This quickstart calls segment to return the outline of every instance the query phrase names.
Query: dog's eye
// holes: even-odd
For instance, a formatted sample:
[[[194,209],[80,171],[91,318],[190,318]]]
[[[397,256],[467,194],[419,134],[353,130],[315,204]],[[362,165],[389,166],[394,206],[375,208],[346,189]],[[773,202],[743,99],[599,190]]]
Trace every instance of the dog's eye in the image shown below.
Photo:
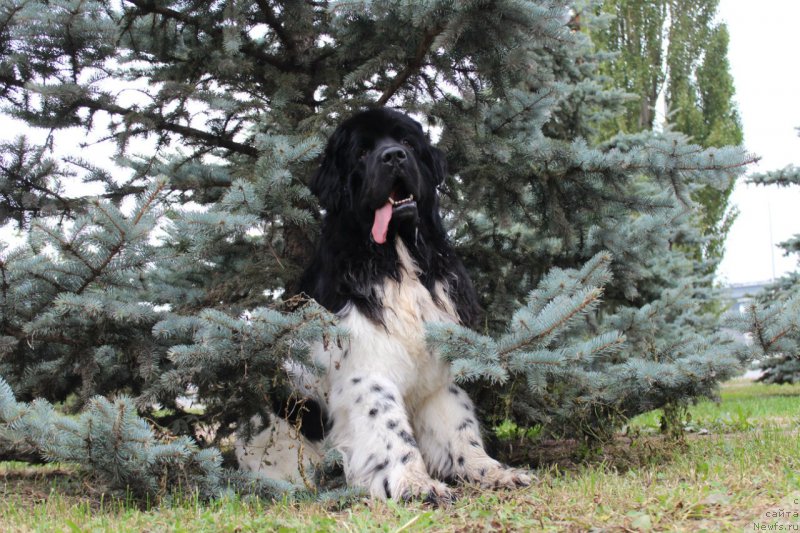
[[[365,149],[362,149],[359,153],[359,159],[362,160],[366,158],[369,153],[369,150]]]
[[[413,150],[415,149],[412,143],[407,138],[403,138],[401,142],[403,145]]]

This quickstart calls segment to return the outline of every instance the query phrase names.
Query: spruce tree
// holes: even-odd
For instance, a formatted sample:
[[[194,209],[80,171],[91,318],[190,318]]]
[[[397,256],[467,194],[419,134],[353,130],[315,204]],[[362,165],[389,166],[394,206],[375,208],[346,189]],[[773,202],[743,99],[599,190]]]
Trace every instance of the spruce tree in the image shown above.
[[[749,357],[759,360],[763,373],[759,380],[768,383],[800,383],[800,271],[795,271],[784,276],[765,288],[745,310],[742,315],[732,317],[730,321],[742,331],[750,335]],[[749,176],[749,182],[767,186],[789,187],[800,185],[800,168],[790,165],[783,169]],[[780,244],[787,254],[800,254],[800,234],[796,234],[788,240]]]
[[[234,430],[247,435],[252,415],[265,413],[292,393],[282,369],[286,360],[304,362],[310,342],[347,342],[331,315],[293,292],[315,238],[320,212],[306,185],[327,135],[344,116],[368,106],[396,106],[420,119],[448,156],[451,176],[441,196],[449,232],[477,287],[486,316],[480,331],[431,324],[429,342],[452,362],[458,379],[468,384],[486,423],[508,419],[522,426],[540,425],[550,434],[604,439],[631,415],[713,394],[718,381],[736,372],[739,361],[730,345],[714,332],[707,264],[692,257],[686,247],[708,242],[692,223],[697,191],[710,185],[723,191],[751,158],[738,148],[703,149],[678,132],[624,132],[596,143],[601,125],[624,110],[625,92],[605,85],[598,66],[603,57],[575,24],[595,24],[592,11],[557,0],[477,2],[291,2],[189,3],[166,0],[86,1],[11,0],[0,5],[0,94],[6,115],[52,134],[41,146],[21,136],[2,145],[0,218],[27,231],[25,244],[1,251],[0,445],[83,464],[102,480],[146,496],[175,487],[174,479],[204,495],[218,494],[235,474],[220,466],[216,453],[197,450],[187,439],[161,443],[140,416],[159,425],[157,434],[192,438],[201,447],[224,446]],[[56,155],[60,139],[77,135],[103,136],[117,143],[113,172],[84,157]],[[91,196],[67,192],[68,182],[101,183],[105,191]],[[126,446],[125,462],[107,451],[115,443]],[[67,418],[49,405],[55,401],[80,417]],[[200,408],[186,408],[185,396],[193,397]],[[259,480],[267,494],[277,486]]]

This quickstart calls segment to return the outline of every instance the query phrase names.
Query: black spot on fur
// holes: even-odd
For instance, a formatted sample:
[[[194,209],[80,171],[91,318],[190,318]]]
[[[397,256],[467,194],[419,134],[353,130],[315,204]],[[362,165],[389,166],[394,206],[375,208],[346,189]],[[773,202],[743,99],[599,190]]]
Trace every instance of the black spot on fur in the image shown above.
[[[486,470],[484,469],[480,469],[479,473],[480,477],[484,477],[486,472]]]
[[[391,497],[390,489],[389,485],[389,481],[387,477],[386,476],[383,480],[383,486],[385,493],[386,497],[389,498]]]
[[[413,436],[405,430],[401,430],[398,434],[398,435],[405,443],[410,445],[414,447],[417,447],[417,443]]]
[[[363,396],[361,395],[360,395],[356,398],[355,403],[359,403],[363,400]]]
[[[463,456],[459,456],[457,460],[459,466],[463,466],[465,461],[465,460]]]
[[[407,464],[411,459],[413,455],[413,452],[409,452],[402,456],[401,461],[402,464]]]
[[[372,470],[373,474],[381,471],[386,468],[389,464],[389,460],[387,457],[384,461],[376,465]]]
[[[474,447],[479,447],[481,446],[479,442],[475,440],[471,440],[470,439],[469,444]]]
[[[389,393],[386,393],[384,396],[385,399],[391,402],[396,402],[396,400],[393,394]]]
[[[391,420],[387,422],[387,428],[391,430],[392,430],[398,425],[398,421],[394,420]]]
[[[472,409],[469,403],[465,402],[464,402],[461,404],[464,409],[468,411],[471,411]]]
[[[459,391],[458,388],[452,385],[448,387],[449,392],[454,395],[459,395]]]
[[[375,384],[371,386],[370,390],[374,392],[380,392],[383,390],[381,386],[377,384]]]
[[[471,419],[465,419],[457,428],[458,431],[462,431],[466,429],[475,422]]]
[[[378,413],[378,409],[376,408],[371,408],[368,413],[370,417],[375,417],[377,414]]]
[[[448,240],[439,210],[437,188],[443,181],[447,172],[446,158],[442,152],[430,144],[419,123],[397,111],[381,108],[358,113],[343,122],[330,137],[318,170],[309,181],[309,187],[325,210],[320,236],[313,259],[296,288],[313,298],[330,311],[339,312],[349,304],[378,325],[383,322],[383,295],[374,288],[387,279],[399,279],[400,269],[396,247],[390,244],[399,238],[403,240],[421,271],[420,280],[433,296],[436,281],[444,283],[463,325],[476,327],[480,310],[474,288],[465,269]],[[384,203],[392,190],[399,188],[413,194],[417,205],[417,217],[393,218],[388,229],[387,243],[383,245],[372,242],[370,235],[375,209]],[[400,168],[379,163],[385,146],[405,151],[407,159]],[[414,146],[414,150],[402,147],[404,140]]]
[[[362,380],[363,379],[359,377],[355,377],[351,380],[353,384],[357,384],[361,382]]]

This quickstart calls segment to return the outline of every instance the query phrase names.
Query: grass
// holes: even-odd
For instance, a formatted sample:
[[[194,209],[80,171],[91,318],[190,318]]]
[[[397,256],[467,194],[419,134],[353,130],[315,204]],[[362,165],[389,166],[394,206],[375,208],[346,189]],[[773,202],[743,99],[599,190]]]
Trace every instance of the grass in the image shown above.
[[[645,530],[683,531],[754,530],[754,525],[784,524],[783,531],[800,530],[800,400],[800,386],[770,386],[739,382],[724,386],[720,403],[704,402],[691,408],[692,426],[709,432],[690,436],[684,445],[666,445],[661,438],[647,433],[658,426],[657,412],[637,418],[630,425],[641,430],[610,453],[638,456],[635,467],[616,469],[613,455],[604,461],[567,468],[553,465],[535,471],[538,479],[529,489],[507,492],[482,491],[470,486],[463,489],[460,500],[447,509],[432,509],[420,503],[406,504],[360,501],[336,504],[248,501],[232,498],[205,505],[190,498],[170,506],[145,511],[129,502],[106,499],[67,467],[50,466],[34,468],[18,464],[0,465],[0,531],[293,531],[550,531],[599,529],[616,531]]]
[[[722,385],[720,402],[705,400],[692,407],[690,411],[691,419],[689,423],[689,430],[706,430],[716,432],[742,431],[754,428],[787,427],[800,425],[800,384],[790,385],[765,385],[739,380]],[[633,419],[630,426],[634,428],[658,430],[662,410],[656,410]]]

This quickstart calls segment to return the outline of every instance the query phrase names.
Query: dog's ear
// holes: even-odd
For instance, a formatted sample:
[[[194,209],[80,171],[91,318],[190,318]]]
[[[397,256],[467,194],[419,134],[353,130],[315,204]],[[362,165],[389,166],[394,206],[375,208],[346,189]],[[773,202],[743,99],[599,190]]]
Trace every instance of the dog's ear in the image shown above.
[[[444,152],[435,147],[431,146],[430,151],[432,161],[432,165],[437,186],[441,185],[444,181],[446,177],[448,169],[447,166],[447,161]]]
[[[322,207],[329,211],[334,210],[339,205],[341,197],[341,187],[338,169],[334,161],[326,155],[315,173],[312,177],[309,183],[309,188],[313,194],[317,197]]]
[[[336,159],[336,148],[332,138],[325,151],[322,162],[311,179],[308,186],[311,191],[318,199],[322,207],[328,211],[335,211],[341,203],[343,185]]]

